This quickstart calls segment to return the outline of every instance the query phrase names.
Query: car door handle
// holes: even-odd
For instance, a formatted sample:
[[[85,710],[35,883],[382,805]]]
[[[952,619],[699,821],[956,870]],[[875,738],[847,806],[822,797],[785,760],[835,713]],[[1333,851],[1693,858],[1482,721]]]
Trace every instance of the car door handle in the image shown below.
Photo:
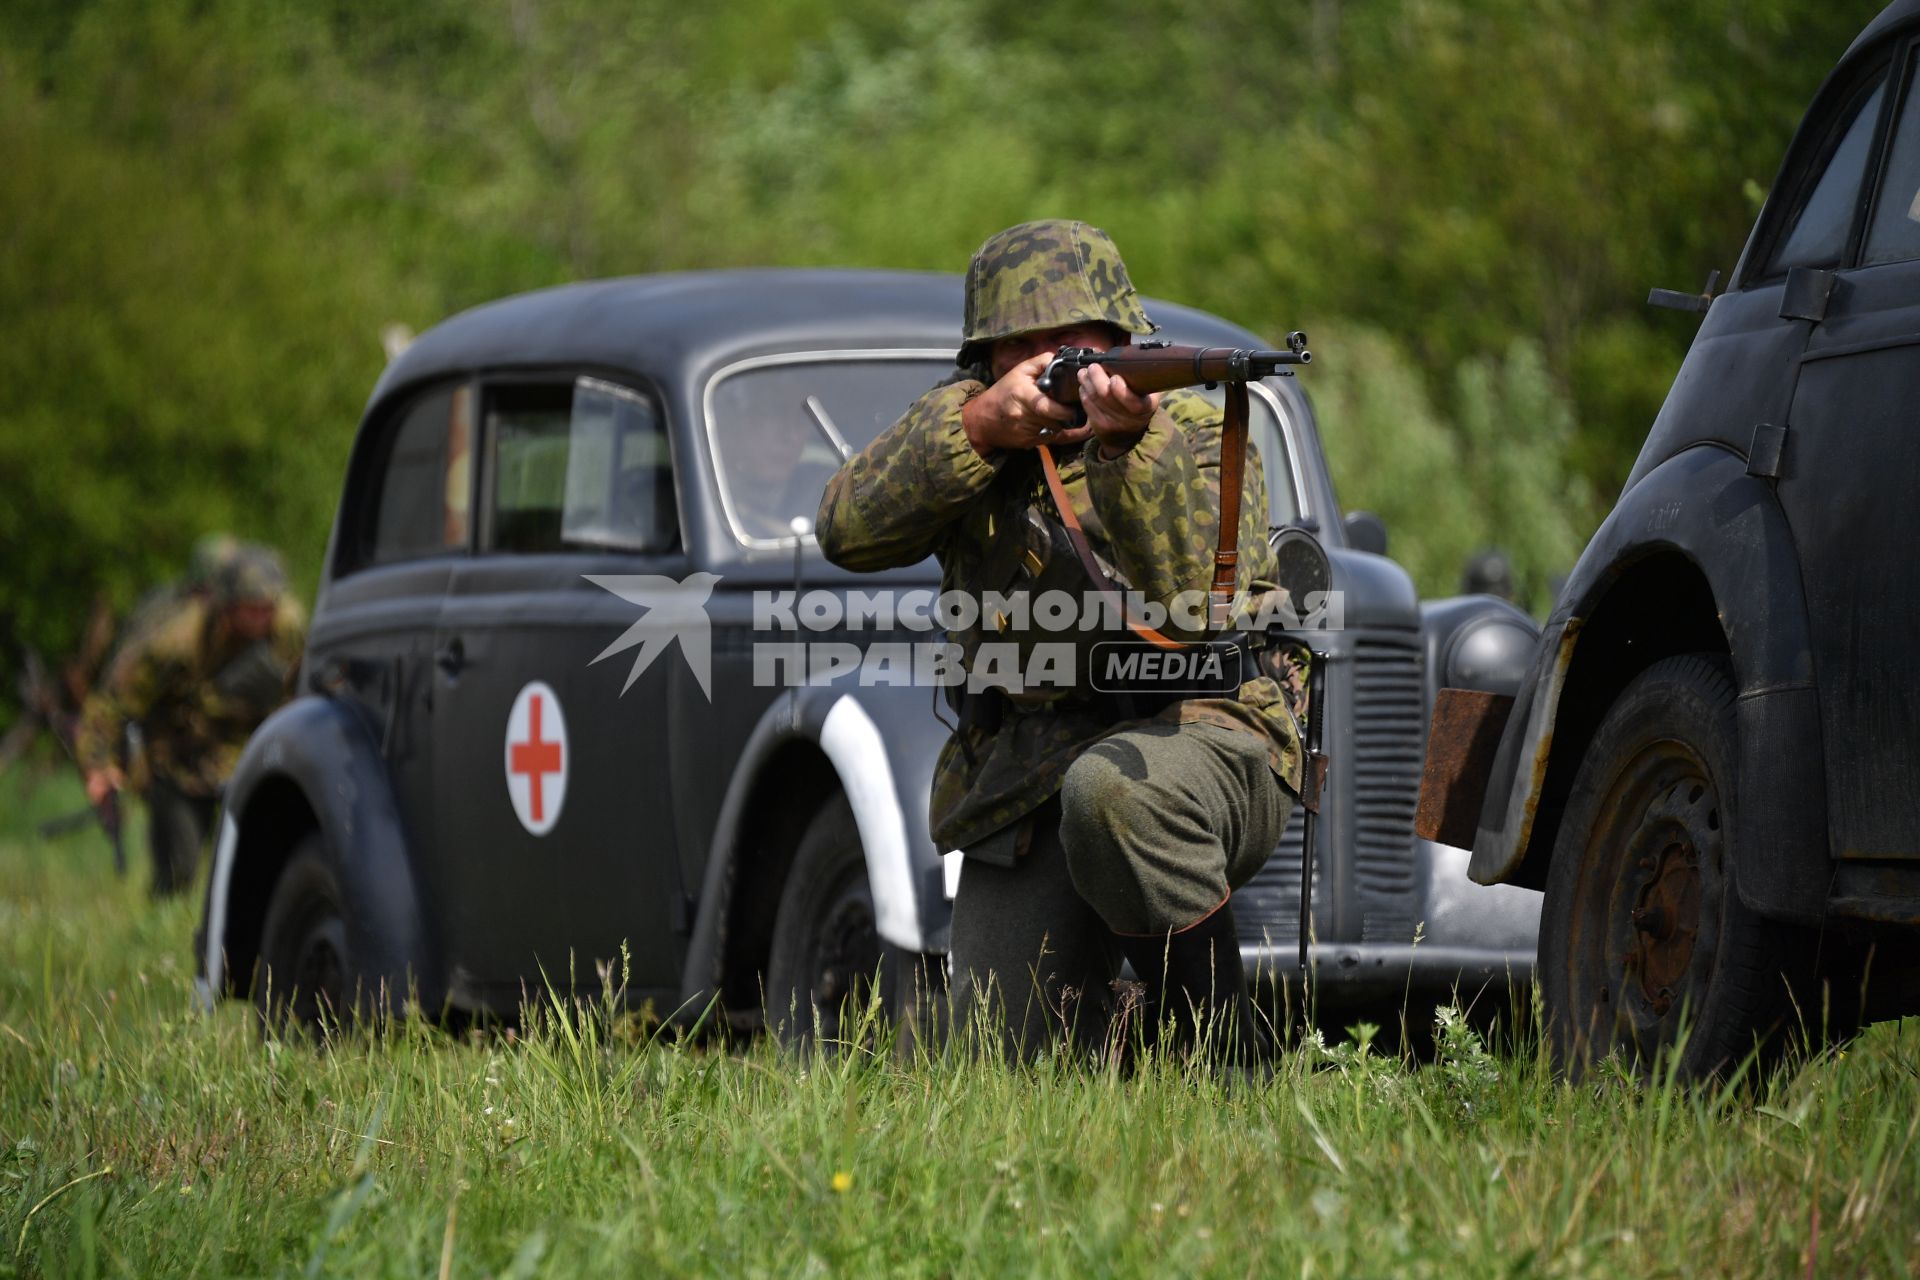
[[[435,655],[435,661],[440,670],[450,676],[457,675],[464,668],[466,661],[463,641],[456,637],[448,641]]]

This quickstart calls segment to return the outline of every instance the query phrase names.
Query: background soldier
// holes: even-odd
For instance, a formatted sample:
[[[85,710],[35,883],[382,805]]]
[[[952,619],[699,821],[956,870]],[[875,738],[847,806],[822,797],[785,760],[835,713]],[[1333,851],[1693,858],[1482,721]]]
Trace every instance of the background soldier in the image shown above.
[[[1187,1045],[1210,1010],[1229,1012],[1243,1055],[1254,1034],[1228,896],[1257,872],[1278,842],[1298,790],[1301,750],[1296,720],[1264,655],[1254,677],[1223,696],[1176,700],[1154,714],[1085,686],[1012,694],[990,689],[967,693],[935,774],[931,830],[940,847],[965,850],[952,930],[955,1014],[965,1018],[988,993],[1015,1047],[1031,1052],[1065,1029],[1084,1042],[1101,1035],[1122,952],[1145,983],[1152,1017],[1171,1016]],[[1193,390],[1143,398],[1098,366],[1079,374],[1086,425],[1035,385],[1050,355],[1064,345],[1109,349],[1152,331],[1112,239],[1082,222],[1050,221],[1019,225],[988,239],[969,265],[960,367],[836,474],[826,490],[816,530],[825,555],[848,569],[873,570],[939,556],[944,589],[972,593],[1065,589],[1081,600],[1095,585],[1061,541],[1059,516],[1041,482],[1036,445],[1056,448],[1066,492],[1096,551],[1123,587],[1164,604],[1209,584],[1219,505],[1221,413]],[[1248,449],[1238,578],[1243,608],[1257,605],[1273,576],[1262,465]],[[954,637],[971,663],[983,639],[1027,641],[998,618]]]
[[[272,550],[204,541],[196,551],[196,573],[208,573],[210,581],[143,601],[100,683],[84,704],[75,740],[75,755],[86,775],[89,802],[97,805],[131,779],[148,809],[154,895],[166,896],[191,885],[220,792],[251,732],[288,694],[304,641],[305,614],[288,593],[285,570]],[[138,752],[127,752],[128,728],[138,733]]]

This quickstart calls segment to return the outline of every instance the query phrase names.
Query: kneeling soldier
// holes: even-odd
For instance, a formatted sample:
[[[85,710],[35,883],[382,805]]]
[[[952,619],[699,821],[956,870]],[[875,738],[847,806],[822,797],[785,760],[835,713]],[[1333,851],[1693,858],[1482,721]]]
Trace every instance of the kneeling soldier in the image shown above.
[[[940,846],[965,851],[952,928],[955,1017],[972,1017],[984,999],[1016,1052],[1032,1053],[1063,1033],[1084,1046],[1104,1035],[1122,954],[1147,986],[1149,1016],[1172,1020],[1177,1044],[1190,1048],[1210,1021],[1216,1044],[1243,1061],[1258,1043],[1229,901],[1278,845],[1299,788],[1302,747],[1294,712],[1300,684],[1270,651],[1259,651],[1235,680],[1209,696],[1166,698],[1097,692],[1085,678],[1049,689],[980,687],[972,680],[934,778],[930,825]],[[1206,600],[1218,527],[1222,414],[1194,390],[1142,397],[1097,365],[1078,374],[1085,424],[1036,385],[1053,352],[1069,346],[1107,350],[1153,331],[1111,238],[1083,222],[1047,221],[1018,225],[989,239],[970,262],[959,368],[839,471],[827,487],[816,530],[826,557],[847,569],[876,570],[938,556],[945,590],[980,600],[1060,589],[1085,602],[1104,588],[1068,547],[1061,514],[1044,483],[1040,445],[1056,451],[1062,489],[1101,566],[1129,596],[1181,613],[1181,601]],[[1242,619],[1265,604],[1273,574],[1262,467],[1249,446],[1242,491],[1237,612]],[[982,646],[1012,644],[1024,655],[1045,639],[991,609],[978,625],[953,634],[974,674],[983,675]],[[1113,630],[1067,634],[1083,662],[1088,641],[1115,636]],[[1205,621],[1180,638],[1205,639]]]

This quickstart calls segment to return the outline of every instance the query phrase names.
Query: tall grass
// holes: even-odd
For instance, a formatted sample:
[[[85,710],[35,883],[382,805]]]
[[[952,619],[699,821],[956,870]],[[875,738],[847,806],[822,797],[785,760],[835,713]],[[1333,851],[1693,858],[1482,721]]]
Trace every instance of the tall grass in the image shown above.
[[[797,1058],[764,1041],[732,1053],[677,1042],[622,1014],[608,993],[541,997],[516,1033],[455,1036],[411,1022],[321,1049],[260,1038],[246,1009],[196,1012],[191,991],[192,904],[147,905],[139,883],[114,883],[92,835],[40,842],[31,826],[76,798],[66,787],[29,790],[0,780],[0,1275],[368,1275],[793,1274],[1654,1275],[1911,1274],[1920,1251],[1920,1044],[1911,1025],[1878,1027],[1843,1053],[1805,1063],[1753,1090],[1691,1092],[1610,1073],[1573,1088],[1555,1082],[1534,1048],[1492,1052],[1462,1018],[1443,1013],[1431,1062],[1412,1066],[1361,1037],[1305,1041],[1266,1083],[1234,1085],[1164,1062],[1129,1077],[1053,1060],[1028,1069],[876,1046]]]

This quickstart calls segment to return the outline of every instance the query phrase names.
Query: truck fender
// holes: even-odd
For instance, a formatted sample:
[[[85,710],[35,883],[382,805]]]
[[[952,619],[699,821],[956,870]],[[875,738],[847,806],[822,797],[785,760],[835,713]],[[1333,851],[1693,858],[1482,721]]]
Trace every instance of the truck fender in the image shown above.
[[[703,878],[683,982],[681,1009],[695,1011],[705,1008],[721,988],[726,926],[745,819],[762,773],[781,749],[797,741],[813,745],[826,757],[853,810],[865,856],[874,902],[876,930],[885,942],[912,953],[945,951],[951,919],[942,862],[929,834],[927,809],[933,768],[947,731],[928,712],[928,689],[872,687],[848,689],[825,685],[785,689],[761,716],[744,747],[723,800]]]
[[[1548,621],[1498,746],[1474,843],[1470,874],[1476,882],[1542,885],[1557,831],[1559,810],[1598,718],[1627,680],[1681,643],[1660,618],[1628,619],[1636,573],[1652,564],[1685,566],[1708,586],[1713,622],[1731,658],[1738,690],[1740,861],[1736,882],[1744,902],[1767,915],[1810,922],[1821,916],[1828,877],[1823,752],[1804,591],[1791,529],[1769,481],[1747,475],[1744,459],[1719,445],[1702,445],[1683,451],[1651,471],[1624,494],[1581,556]],[[1570,724],[1569,708],[1577,706],[1581,723]],[[1616,645],[1623,634],[1637,643]]]
[[[280,856],[282,850],[253,847],[244,839],[253,803],[267,803],[269,784],[291,783],[317,823],[347,903],[350,950],[361,984],[386,992],[392,1005],[416,991],[425,1005],[438,1000],[441,985],[434,967],[399,804],[373,733],[359,712],[337,700],[311,695],[296,699],[271,715],[252,736],[225,791],[203,929],[203,953],[199,958],[201,991],[208,1002],[244,976],[226,974],[225,963],[234,931],[232,891],[238,869],[252,859]]]

